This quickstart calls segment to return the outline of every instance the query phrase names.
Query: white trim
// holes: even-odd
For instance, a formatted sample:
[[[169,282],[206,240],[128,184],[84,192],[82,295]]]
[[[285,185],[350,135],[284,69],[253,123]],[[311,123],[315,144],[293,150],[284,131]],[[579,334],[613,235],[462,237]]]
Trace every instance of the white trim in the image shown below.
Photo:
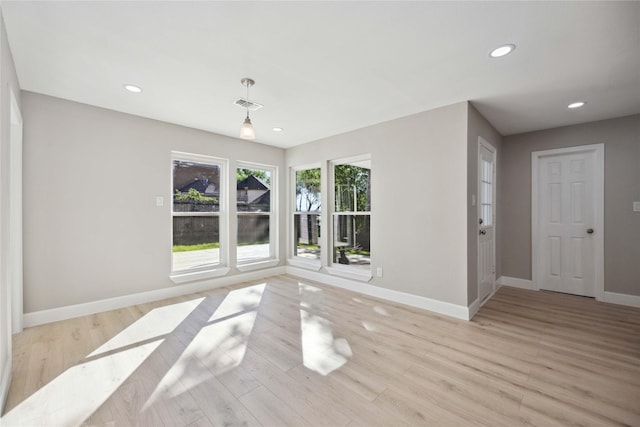
[[[477,254],[476,267],[478,301],[480,298],[480,284],[481,278],[479,277],[480,267],[480,244],[479,233],[482,227],[478,220],[480,217],[482,208],[481,191],[482,180],[480,179],[482,158],[481,149],[484,148],[492,154],[492,186],[491,190],[492,194],[491,223],[491,236],[493,244],[492,269],[492,287],[491,292],[485,300],[480,304],[478,308],[493,296],[496,290],[496,249],[497,245],[496,240],[496,212],[497,208],[496,204],[498,188],[497,183],[497,149],[479,135],[478,140],[477,162],[476,181],[477,179],[476,207],[476,250]]]
[[[221,277],[229,273],[230,269],[231,268],[225,267],[210,270],[180,273],[177,273],[170,276],[170,280],[177,284],[181,284],[195,281],[199,281],[211,278]]]
[[[497,281],[498,284],[501,285],[530,290],[539,290],[531,280],[517,278],[505,276],[501,276]]]
[[[605,291],[604,290],[602,298],[595,298],[598,300],[603,302],[640,308],[640,296],[636,295],[624,294]],[[516,278],[504,276],[501,276],[496,283],[506,286],[514,287],[522,289],[539,291],[539,288],[530,280]]]
[[[330,160],[327,168],[328,180],[329,184],[327,193],[328,201],[327,206],[331,207],[327,210],[327,219],[328,223],[324,228],[329,233],[322,233],[328,237],[328,246],[321,246],[325,256],[324,263],[326,271],[330,274],[350,279],[369,282],[372,277],[371,264],[368,272],[363,272],[358,268],[353,266],[349,267],[335,262],[335,252],[334,239],[330,236],[334,236],[335,231],[334,215],[340,216],[342,212],[335,212],[335,166],[340,165],[365,162],[369,162],[369,168],[371,171],[371,165],[372,155],[369,153],[354,156]],[[345,212],[344,214],[353,216],[360,215],[371,215],[372,208],[370,211]]]
[[[235,219],[236,227],[235,257],[239,270],[244,271],[237,262],[237,250],[238,246],[237,239],[238,233],[237,229],[238,219],[241,216],[260,216],[269,215],[269,256],[261,261],[267,262],[279,257],[279,195],[278,190],[279,174],[279,170],[278,166],[263,164],[254,162],[240,161],[236,161],[234,173],[237,177],[237,169],[241,168],[246,169],[258,170],[270,173],[271,174],[269,186],[270,198],[270,208],[269,212],[238,212],[236,203]],[[233,188],[237,191],[237,178],[234,182]],[[249,264],[257,264],[250,261]],[[235,195],[237,201],[237,193]]]
[[[361,270],[356,267],[343,267],[339,265],[334,264],[333,266],[327,266],[326,271],[331,275],[338,276],[349,279],[361,281],[368,282],[372,279],[372,274],[370,269],[365,271]]]
[[[478,298],[476,298],[476,299],[468,308],[468,312],[469,312],[468,316],[470,321],[475,315],[476,315],[479,310],[481,306],[480,302]],[[490,295],[485,301],[488,301],[491,297]],[[494,293],[490,294],[493,295],[493,294]]]
[[[313,213],[319,215],[320,219],[320,229],[322,230],[324,226],[322,222],[324,217],[323,206],[323,192],[325,175],[323,169],[322,162],[303,165],[289,166],[289,172],[287,179],[286,187],[289,191],[286,200],[287,204],[286,215],[286,236],[287,242],[286,247],[288,262],[295,264],[303,268],[316,269],[315,266],[310,264],[312,261],[302,259],[299,263],[295,253],[296,243],[295,238],[295,215],[309,214]],[[320,169],[320,211],[297,211],[297,196],[296,192],[297,174],[298,171],[310,170],[311,169]],[[317,271],[321,268],[322,264],[319,259]],[[321,245],[321,259],[324,248]],[[319,244],[323,237],[322,234],[319,238]]]
[[[170,175],[169,204],[170,226],[168,230],[171,244],[168,248],[170,255],[171,262],[170,266],[171,274],[171,279],[176,283],[185,283],[179,278],[193,273],[194,277],[198,277],[201,272],[196,271],[186,272],[173,270],[173,218],[177,216],[208,216],[220,218],[218,220],[219,237],[218,239],[219,249],[219,258],[218,262],[222,265],[229,265],[229,194],[226,175],[229,169],[229,160],[222,158],[212,156],[176,151],[171,151],[169,164],[170,170]],[[216,166],[219,168],[219,183],[218,212],[201,212],[185,213],[173,211],[174,189],[174,174],[173,167],[174,161],[184,161]],[[227,272],[218,274],[215,273],[205,277],[216,277]]]
[[[437,313],[464,320],[470,320],[469,308],[467,307],[402,292],[370,285],[320,273],[301,269],[287,265],[286,270],[288,274],[298,277],[316,281],[328,285],[371,296],[378,298]]]
[[[18,103],[13,89],[9,87],[10,120],[9,141],[9,158],[8,167],[9,182],[8,235],[7,272],[11,311],[11,332],[15,334],[23,331],[23,224],[22,220],[23,214],[23,167],[23,121]]]
[[[538,269],[538,236],[539,230],[538,207],[538,176],[539,160],[544,157],[585,152],[595,152],[594,177],[594,191],[595,209],[594,228],[598,231],[593,235],[594,243],[595,272],[594,276],[596,300],[604,300],[604,236],[605,232],[604,225],[604,159],[605,151],[603,143],[595,144],[577,146],[532,152],[531,170],[532,174],[531,185],[531,197],[532,221],[531,226],[532,258],[531,262],[532,270],[532,281],[539,290]]]
[[[300,257],[294,257],[287,260],[289,265],[314,271],[319,271],[322,266],[320,260],[313,260],[307,259]]]
[[[10,386],[12,377],[12,366],[11,358],[8,358],[2,370],[2,376],[0,384],[0,414],[4,413],[4,409]]]
[[[640,308],[640,296],[636,295],[623,294],[606,291],[605,290],[602,300],[604,302],[634,307]]]
[[[251,271],[278,266],[277,265],[280,263],[280,259],[270,259],[266,260],[262,260],[257,262],[252,262],[243,264],[239,264],[235,267],[240,271],[244,272]]]
[[[145,292],[117,297],[85,303],[28,313],[24,315],[24,327],[29,327],[101,312],[164,299],[222,287],[284,274],[284,266],[259,271],[229,276],[215,280],[207,280]]]

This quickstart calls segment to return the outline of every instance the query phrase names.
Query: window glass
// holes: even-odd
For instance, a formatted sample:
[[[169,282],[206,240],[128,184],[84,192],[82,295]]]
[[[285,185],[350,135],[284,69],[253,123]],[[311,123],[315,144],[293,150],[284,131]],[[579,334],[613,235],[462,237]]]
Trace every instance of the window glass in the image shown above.
[[[371,206],[371,172],[370,159],[347,162],[338,162],[333,166],[334,190],[333,237],[333,263],[354,266],[360,268],[370,269],[370,232],[371,220],[370,216]]]
[[[254,168],[238,168],[236,173],[237,191],[237,198],[236,202],[238,215],[237,254],[237,263],[245,263],[272,257],[273,252],[271,238],[272,216],[271,207],[272,193],[271,189],[273,174],[272,169]]]
[[[493,169],[493,165],[491,161],[482,160],[481,165],[481,193],[480,197],[481,209],[481,216],[484,226],[489,226],[493,225],[493,196],[492,191]]]
[[[220,178],[221,168],[219,164],[192,161],[184,159],[173,159],[173,197],[172,210],[173,214],[172,231],[172,272],[205,269],[220,263]]]
[[[320,240],[321,232],[320,225],[321,203],[321,168],[309,168],[295,171],[295,191],[294,232],[294,256],[307,259],[320,260]]]

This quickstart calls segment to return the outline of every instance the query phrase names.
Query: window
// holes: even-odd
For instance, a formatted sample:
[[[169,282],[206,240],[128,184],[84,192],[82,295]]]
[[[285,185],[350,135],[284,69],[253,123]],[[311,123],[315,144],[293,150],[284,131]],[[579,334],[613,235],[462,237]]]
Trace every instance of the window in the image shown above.
[[[293,255],[305,260],[320,261],[320,240],[321,230],[320,226],[321,204],[321,168],[314,168],[294,170],[295,188],[295,202],[293,222],[294,226],[294,238]]]
[[[482,159],[481,164],[481,178],[480,199],[481,213],[480,217],[482,220],[481,224],[488,227],[493,225],[493,196],[492,192],[493,188],[493,162]]]
[[[221,192],[225,190],[222,185],[223,160],[210,157],[180,153],[173,153],[172,163],[173,173],[172,186],[173,190],[172,215],[172,273],[182,273],[209,270],[224,263],[221,254],[221,238],[223,227]]]
[[[277,238],[275,220],[275,215],[272,209],[272,204],[275,200],[274,194],[275,186],[275,168],[242,163],[237,169],[237,263],[244,264],[257,262],[275,258],[275,250]]]
[[[332,166],[334,190],[333,199],[332,226],[333,243],[332,260],[333,265],[344,265],[370,271],[370,237],[371,185],[371,164],[369,156],[333,162]]]

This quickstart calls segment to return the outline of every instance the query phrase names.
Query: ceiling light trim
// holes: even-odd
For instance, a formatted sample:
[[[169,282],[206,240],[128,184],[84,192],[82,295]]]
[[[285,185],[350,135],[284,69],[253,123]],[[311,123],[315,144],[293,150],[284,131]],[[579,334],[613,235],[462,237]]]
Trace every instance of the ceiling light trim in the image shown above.
[[[126,90],[132,93],[142,93],[143,91],[143,89],[139,86],[132,84],[124,84],[123,86],[125,90]]]
[[[514,44],[504,44],[493,49],[489,54],[490,57],[496,59],[501,58],[511,53],[516,49],[516,45]]]
[[[571,103],[566,107],[570,109],[575,109],[580,108],[586,105],[586,102],[584,101],[576,101]]]

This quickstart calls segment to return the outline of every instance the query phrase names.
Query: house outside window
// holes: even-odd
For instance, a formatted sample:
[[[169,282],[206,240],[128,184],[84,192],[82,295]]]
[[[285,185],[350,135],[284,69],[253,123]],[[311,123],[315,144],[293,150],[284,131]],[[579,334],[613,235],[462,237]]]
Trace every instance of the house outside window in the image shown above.
[[[184,153],[172,153],[172,274],[178,274],[209,270],[225,264],[224,249],[225,240],[223,236],[225,227],[224,208],[221,196],[225,190],[223,185],[224,160],[211,157]]]
[[[272,206],[275,205],[275,167],[245,163],[240,163],[236,172],[237,198],[236,202],[237,212],[237,261],[238,265],[255,263],[276,258],[277,236],[276,215]]]
[[[293,256],[301,259],[319,263],[321,255],[321,244],[320,240],[321,232],[321,167],[315,167],[315,168],[293,169],[293,179],[295,183],[295,192],[293,220],[293,234],[294,238],[293,247]]]
[[[361,156],[356,158],[338,160],[331,163],[333,189],[332,202],[332,247],[330,263],[334,267],[338,266],[368,274],[370,279],[371,257],[370,233],[371,229],[371,162],[369,156]]]

